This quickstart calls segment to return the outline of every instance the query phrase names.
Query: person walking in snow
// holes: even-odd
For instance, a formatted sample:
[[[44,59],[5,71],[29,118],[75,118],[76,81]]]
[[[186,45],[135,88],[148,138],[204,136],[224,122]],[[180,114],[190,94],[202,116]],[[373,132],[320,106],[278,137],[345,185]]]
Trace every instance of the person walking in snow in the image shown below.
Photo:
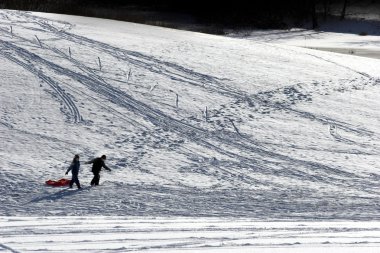
[[[80,155],[76,154],[70,166],[66,172],[66,176],[71,170],[72,175],[72,179],[71,179],[69,187],[72,188],[73,184],[75,183],[79,189],[81,188],[80,183],[78,177],[80,165],[79,156]]]
[[[86,162],[86,164],[93,164],[92,167],[92,171],[94,175],[94,176],[91,182],[91,186],[95,186],[99,185],[100,177],[100,172],[103,166],[106,170],[110,171],[112,170],[105,165],[106,155],[102,155],[101,157],[93,159],[93,160]]]

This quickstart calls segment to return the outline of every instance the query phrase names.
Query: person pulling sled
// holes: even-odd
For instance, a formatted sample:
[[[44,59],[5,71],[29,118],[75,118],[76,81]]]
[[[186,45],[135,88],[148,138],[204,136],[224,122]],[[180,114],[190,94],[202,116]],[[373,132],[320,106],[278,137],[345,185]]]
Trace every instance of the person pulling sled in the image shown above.
[[[66,176],[71,170],[72,176],[72,178],[70,182],[69,186],[71,189],[74,183],[75,183],[79,189],[81,188],[80,183],[78,177],[80,165],[79,156],[78,154],[76,155],[75,155],[73,160],[70,166],[66,172]]]

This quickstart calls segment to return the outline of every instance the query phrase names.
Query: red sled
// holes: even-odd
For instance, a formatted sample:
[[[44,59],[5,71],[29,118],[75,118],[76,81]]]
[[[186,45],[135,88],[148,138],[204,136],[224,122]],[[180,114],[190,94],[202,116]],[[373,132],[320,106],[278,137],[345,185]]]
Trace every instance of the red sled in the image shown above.
[[[51,180],[46,181],[46,183],[47,185],[56,187],[67,186],[70,184],[71,180],[67,179],[61,179],[57,181]]]

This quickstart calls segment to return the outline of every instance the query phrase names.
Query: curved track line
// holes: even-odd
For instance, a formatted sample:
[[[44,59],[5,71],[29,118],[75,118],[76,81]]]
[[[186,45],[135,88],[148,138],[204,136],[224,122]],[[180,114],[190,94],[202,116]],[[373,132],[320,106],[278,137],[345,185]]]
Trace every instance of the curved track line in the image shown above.
[[[17,64],[25,69],[34,75],[38,77],[46,83],[53,89],[55,93],[68,109],[70,111],[66,114],[70,120],[71,118],[74,123],[79,123],[83,120],[77,107],[68,94],[66,94],[64,90],[60,87],[58,83],[51,78],[47,76],[42,72],[36,69],[34,65],[26,63],[15,57],[11,54],[15,54],[19,57],[26,61],[30,61],[34,59],[39,58],[38,56],[31,53],[24,49],[17,47],[6,41],[0,40],[0,43],[3,47],[3,49],[7,49],[11,51],[11,52],[4,50],[0,50],[0,54],[9,60]]]

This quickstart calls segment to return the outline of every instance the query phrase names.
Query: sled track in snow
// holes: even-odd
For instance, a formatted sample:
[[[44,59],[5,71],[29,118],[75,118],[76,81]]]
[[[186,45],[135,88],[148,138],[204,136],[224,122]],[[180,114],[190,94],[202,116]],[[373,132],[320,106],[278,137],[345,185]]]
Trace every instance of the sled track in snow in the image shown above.
[[[19,17],[24,17],[31,20],[42,27],[47,31],[51,32],[59,38],[83,45],[85,43],[90,47],[112,56],[117,59],[131,63],[137,67],[141,67],[154,73],[166,76],[170,78],[176,77],[175,80],[187,83],[210,90],[219,94],[237,99],[241,99],[250,98],[261,106],[271,108],[275,110],[284,110],[302,117],[321,122],[323,124],[334,124],[346,131],[358,134],[364,136],[371,136],[374,134],[368,130],[349,125],[345,122],[339,122],[333,119],[324,116],[320,116],[294,109],[289,106],[268,103],[268,98],[259,97],[257,94],[251,95],[229,86],[224,85],[218,78],[196,72],[190,69],[185,68],[174,63],[164,61],[133,51],[121,49],[110,45],[81,36],[66,32],[50,24],[50,20],[25,13],[19,13]],[[374,81],[374,79],[368,75],[337,63],[308,53],[310,56],[336,65],[366,78],[370,81]],[[101,78],[91,71],[91,75],[98,79]],[[268,45],[283,50],[280,46]],[[81,65],[81,69],[85,68],[89,71],[88,67]],[[294,50],[295,53],[300,53]],[[77,60],[76,65],[79,65]]]
[[[98,80],[101,82],[105,83],[104,79],[99,76],[91,69],[79,61],[75,59],[68,57],[65,53],[60,50],[56,48],[50,48],[49,46],[49,50],[62,57],[67,59],[69,61],[76,67],[84,73],[88,75],[86,76],[92,80]],[[146,126],[129,117],[126,117],[125,115],[118,111],[108,106],[97,103],[99,107],[102,107],[111,113],[117,115],[125,121],[136,127],[143,128],[141,129],[146,129]],[[80,78],[80,75],[85,76],[87,75],[85,75],[71,71],[69,75],[65,75],[67,76],[82,83],[83,85],[82,81],[87,78]],[[87,87],[91,87],[91,81],[85,83],[89,84],[87,86]],[[92,101],[93,101],[98,99],[95,97],[91,97]],[[98,93],[98,89],[93,89],[94,92]],[[69,71],[68,68],[67,71]]]
[[[329,63],[335,65],[339,67],[355,73],[359,75],[369,79],[370,80],[374,80],[374,78],[368,74],[361,72],[349,67],[331,60],[326,59],[320,56],[315,55],[311,53],[302,53],[302,54],[311,56],[312,57]],[[301,52],[287,48],[286,49],[279,45],[269,44],[261,42],[255,42],[261,44],[275,48],[282,50],[290,51],[297,54],[301,54]]]
[[[99,51],[101,53],[105,53],[119,60],[125,61],[136,66],[157,74],[165,76],[168,78],[187,83],[213,91],[229,97],[240,97],[244,96],[244,93],[230,86],[225,86],[219,78],[197,72],[191,69],[186,68],[175,63],[161,60],[151,56],[146,55],[140,52],[127,50],[112,46],[108,44],[94,40],[89,38],[64,31],[50,24],[48,19],[46,19],[29,14],[23,13],[21,15],[44,28],[47,32],[51,32],[60,38],[77,44],[84,45]]]
[[[200,218],[191,217],[183,218],[169,218],[97,216],[67,217],[58,216],[52,217],[0,217],[0,223],[3,229],[0,234],[2,238],[0,248],[4,248],[8,252],[59,252],[63,253],[80,252],[86,253],[91,252],[172,252],[202,252],[206,253],[215,252],[228,252],[232,253],[243,252],[327,252],[348,252],[352,253],[365,252],[375,252],[380,242],[379,229],[379,222],[334,222],[279,221],[273,222],[252,219]]]
[[[71,58],[63,51],[48,45],[48,39],[41,50],[36,41],[15,35],[15,42],[8,42],[7,47],[0,42],[0,53],[8,56],[14,62],[39,77],[40,73],[49,79],[40,78],[45,82],[54,82],[50,85],[59,84],[48,76],[63,78],[80,83],[81,90],[75,94],[86,95],[97,94],[94,103],[114,113],[123,121],[130,123],[139,128],[155,125],[160,131],[150,133],[153,139],[161,140],[168,136],[179,136],[197,145],[182,146],[176,151],[195,163],[183,168],[206,176],[230,183],[235,190],[228,192],[211,189],[209,192],[177,183],[171,189],[159,186],[147,190],[148,186],[133,186],[123,183],[105,182],[104,187],[109,187],[99,199],[95,199],[97,209],[90,211],[95,214],[103,212],[101,204],[104,198],[116,199],[121,197],[114,190],[124,187],[131,194],[120,202],[109,206],[110,213],[120,215],[167,215],[186,215],[190,214],[211,215],[254,215],[258,217],[302,217],[292,212],[313,214],[320,203],[319,197],[327,199],[326,213],[332,212],[339,217],[349,217],[356,210],[356,218],[363,214],[367,217],[377,217],[376,204],[368,204],[368,201],[378,202],[374,196],[378,195],[377,178],[371,177],[335,165],[327,166],[320,162],[314,162],[297,158],[274,151],[262,142],[256,142],[252,136],[227,131],[213,132],[205,128],[181,121],[177,116],[171,116],[153,106],[137,99],[131,94],[120,89],[78,59]],[[48,23],[41,23],[49,29],[42,29],[49,35],[49,40],[69,40],[95,49],[114,58],[129,62],[148,71],[184,82],[240,100],[250,97],[256,103],[273,111],[287,111],[298,116],[325,124],[334,124],[343,129],[359,136],[371,136],[373,133],[365,129],[342,122],[337,122],[330,118],[294,109],[286,103],[277,104],[270,100],[270,94],[250,95],[231,87],[216,78],[202,75],[172,63],[168,63],[136,52],[132,52],[88,39],[81,42],[82,37],[63,32]],[[350,193],[337,196],[324,190],[314,193],[309,188],[304,191],[303,186],[314,182],[323,187],[328,185],[334,186],[342,192],[346,189],[350,189]],[[40,214],[41,208],[46,200],[63,197],[63,202],[69,199],[59,194],[42,197],[41,203],[21,208],[16,212]],[[207,155],[202,153],[193,146],[201,146],[224,156],[214,164]],[[278,179],[300,181],[299,189],[292,185],[284,191],[284,185]],[[72,207],[73,213],[80,214],[86,213],[86,202]],[[372,194],[367,200],[361,200],[361,196],[351,195],[351,191]],[[240,185],[247,185],[251,189],[246,191],[239,190]],[[307,201],[301,200],[307,193],[311,195]],[[265,190],[255,191],[256,187],[266,186]],[[343,208],[344,213],[337,214],[337,208]],[[71,100],[71,95],[59,89],[65,95]],[[74,114],[70,109],[68,117],[74,118]],[[138,123],[140,116],[147,124]],[[26,50],[30,46],[39,53]],[[138,208],[131,204],[131,200],[137,202]],[[109,101],[102,106],[101,101]],[[192,160],[189,154],[195,154]],[[78,201],[83,196],[78,194]],[[59,61],[54,60],[58,55]],[[5,207],[11,210],[16,208]],[[120,112],[128,112],[124,115]]]
[[[339,184],[343,184],[345,182],[332,177],[332,172],[338,176],[346,175],[348,178],[354,176],[353,174],[319,164],[294,159],[271,152],[258,147],[256,143],[247,142],[240,138],[235,134],[223,135],[216,133],[211,133],[206,130],[181,122],[133,98],[126,93],[110,85],[96,75],[89,76],[69,70],[41,58],[38,58],[40,63],[42,63],[61,75],[65,75],[87,86],[88,89],[100,94],[116,105],[124,107],[147,120],[155,125],[167,128],[203,146],[216,151],[229,157],[239,159],[239,166],[244,166],[250,170],[266,174],[272,174],[273,170],[269,165],[273,163],[265,158],[275,156],[284,161],[286,165],[293,164],[294,168],[302,164],[305,166],[313,168],[320,172],[325,171],[324,176],[318,175],[312,176],[312,180],[323,181],[334,181]],[[227,151],[220,147],[221,142],[223,145],[232,146],[240,150],[244,150],[248,153],[254,153],[261,154],[264,158],[259,159]],[[282,174],[287,177],[292,177],[299,178],[299,177],[311,179],[309,174],[293,168],[294,169],[276,173]]]
[[[244,140],[237,141],[238,136],[234,134],[226,135],[221,135],[217,133],[211,133],[203,129],[195,127],[172,118],[159,111],[154,109],[143,103],[134,99],[129,95],[115,88],[108,84],[102,79],[95,75],[88,76],[59,66],[40,57],[23,49],[13,46],[8,43],[8,46],[13,48],[16,52],[21,52],[26,59],[33,59],[35,63],[41,64],[61,75],[66,76],[81,83],[94,92],[102,95],[113,103],[126,108],[141,116],[155,125],[167,128],[201,145],[232,158],[235,158],[240,161],[236,166],[250,168],[250,170],[266,174],[272,174],[274,170],[267,165],[273,162],[266,161],[265,157],[272,156],[280,157],[280,155],[265,150],[256,146],[256,143],[245,143]],[[219,146],[222,143],[228,146],[232,145],[235,149],[246,150],[247,154],[251,152],[260,154],[264,157],[259,159],[239,154],[227,151]],[[291,171],[281,172],[288,177],[308,177],[308,174],[295,169]],[[333,171],[334,169],[317,164],[310,163],[307,165],[317,168],[318,170]],[[287,165],[290,162],[298,165],[305,161],[297,161],[289,157],[281,156]],[[326,177],[316,176],[314,180],[332,180],[326,173]],[[340,169],[335,172],[340,175],[344,174]],[[82,69],[86,66],[77,66]],[[24,63],[16,60],[20,64]],[[48,81],[52,79],[47,77]],[[252,178],[250,180],[257,181]]]
[[[274,171],[271,167],[274,163],[270,161],[266,157],[276,157],[283,161],[283,167],[287,169],[284,171],[276,171],[274,172],[286,177],[303,178],[314,181],[320,181],[324,182],[328,181],[340,184],[344,184],[344,180],[338,179],[342,176],[349,178],[358,176],[340,169],[327,166],[315,162],[303,161],[269,151],[250,140],[235,134],[226,134],[212,133],[206,130],[184,123],[148,106],[148,105],[134,99],[129,95],[115,88],[107,83],[97,75],[92,72],[90,77],[80,75],[76,75],[81,81],[79,82],[87,84],[89,89],[94,89],[95,83],[98,88],[94,91],[103,95],[113,102],[129,109],[156,125],[167,128],[203,146],[240,161],[236,166],[241,167],[252,168],[249,170],[271,175]],[[131,60],[131,56],[148,61],[147,63],[139,61],[140,63],[157,66],[170,66],[187,74],[192,78],[194,74],[193,71],[185,69],[180,66],[154,59],[154,58],[135,52],[124,50],[77,35],[57,31],[56,28],[47,23],[43,23],[44,27],[58,36],[76,43],[81,43],[85,42],[93,48],[99,47],[102,51],[107,53],[118,59],[129,61]],[[319,121],[324,124],[333,123],[346,130],[361,135],[372,135],[368,131],[356,128],[345,123],[337,122],[335,120],[298,111],[286,106],[280,106],[273,104],[268,104],[260,98],[254,96],[254,101],[277,110],[284,110],[292,112],[300,116]],[[202,80],[198,85],[205,85],[204,81],[210,82],[213,81],[217,90],[223,94],[240,99],[248,96],[240,91],[232,90],[228,87],[220,87],[221,83],[208,76],[198,75],[196,81]],[[221,148],[220,144],[233,147],[240,150],[245,150],[248,154],[238,154],[228,151],[228,148]],[[300,165],[315,170],[317,173],[310,175],[301,170],[297,169]],[[259,154],[259,158],[247,157],[251,153]],[[167,72],[171,78],[174,72]],[[90,70],[83,65],[79,68]],[[75,74],[70,77],[75,79]],[[323,176],[317,175],[322,172]],[[289,165],[292,169],[288,169]]]
[[[346,172],[338,168],[334,168],[313,162],[299,160],[267,150],[246,137],[231,133],[221,133],[212,132],[187,124],[169,116],[135,99],[128,94],[110,85],[87,67],[78,61],[71,59],[71,62],[85,73],[80,73],[67,69],[7,42],[2,42],[26,60],[31,59],[36,63],[47,67],[62,76],[66,76],[83,84],[90,90],[103,96],[116,105],[126,108],[157,126],[166,128],[198,144],[239,161],[232,164],[238,168],[244,167],[253,172],[264,174],[274,174],[286,177],[302,178],[308,180],[333,183],[339,185],[347,185],[348,179],[354,177],[358,179],[355,183],[360,185],[373,183],[354,174]],[[248,96],[242,92],[219,86],[220,82],[215,78],[197,73],[172,63],[165,62],[136,52],[124,50],[80,36],[61,31],[48,23],[35,21],[48,31],[52,32],[60,38],[82,44],[86,42],[88,46],[98,48],[103,52],[122,60],[127,61],[156,73],[170,77],[177,76],[182,81],[201,86],[205,85],[209,82],[215,85],[215,89],[222,90],[222,94],[238,98]],[[80,118],[80,114],[75,109],[75,105],[53,80],[32,67],[10,55],[5,54],[10,60],[14,61],[50,84],[54,90],[58,93],[68,106],[76,121]],[[326,119],[320,118],[300,112],[295,112],[301,115],[327,123]],[[313,169],[314,173],[310,174],[296,168],[300,166]],[[246,152],[239,154],[229,151],[228,146]],[[291,110],[290,107],[268,105],[279,110]],[[277,157],[282,163],[270,161],[267,157]],[[49,49],[58,54],[63,55],[58,49]],[[272,167],[282,166],[283,170],[276,170]],[[26,17],[36,19],[33,15],[25,14]],[[354,128],[347,128],[353,132],[358,130]],[[260,103],[265,104],[260,98],[256,98]],[[251,183],[256,180],[248,177]],[[157,69],[151,69],[151,64]],[[252,152],[257,157],[251,157]],[[231,173],[238,175],[239,171]]]
[[[59,84],[49,77],[42,72],[35,68],[34,64],[29,64],[34,60],[38,60],[40,57],[24,49],[17,47],[6,41],[0,40],[0,43],[5,50],[0,50],[0,54],[9,60],[17,64],[25,69],[42,80],[46,83],[52,88],[55,93],[68,109],[70,111],[66,114],[70,120],[71,117],[74,123],[79,123],[83,120],[77,107],[70,97],[59,85]],[[22,61],[11,54],[15,54],[25,61]],[[12,52],[7,52],[6,50],[10,51]]]
[[[153,72],[159,74],[172,78],[176,76],[181,77],[177,80],[200,87],[208,89],[219,94],[237,99],[243,99],[249,97],[261,106],[265,106],[277,110],[284,110],[302,117],[318,121],[324,124],[335,124],[340,128],[350,132],[365,136],[372,136],[374,133],[367,130],[352,126],[344,122],[339,122],[334,119],[328,118],[324,116],[318,116],[307,112],[303,112],[292,108],[289,106],[281,106],[265,102],[266,98],[260,98],[256,95],[250,95],[233,87],[224,85],[218,78],[202,74],[170,62],[167,62],[153,58],[137,52],[122,49],[81,36],[70,33],[57,31],[55,27],[47,23],[43,23],[45,28],[63,39],[71,41],[75,43],[81,43],[86,42],[91,48],[100,48],[102,53],[106,53],[120,60],[129,62]],[[350,68],[329,60],[309,54],[310,56],[315,57],[321,60],[326,61],[353,72],[368,79],[370,81],[374,81],[374,79],[365,73],[359,72]],[[152,66],[159,69],[159,71],[153,69]],[[169,67],[169,69],[166,69],[162,66]]]

